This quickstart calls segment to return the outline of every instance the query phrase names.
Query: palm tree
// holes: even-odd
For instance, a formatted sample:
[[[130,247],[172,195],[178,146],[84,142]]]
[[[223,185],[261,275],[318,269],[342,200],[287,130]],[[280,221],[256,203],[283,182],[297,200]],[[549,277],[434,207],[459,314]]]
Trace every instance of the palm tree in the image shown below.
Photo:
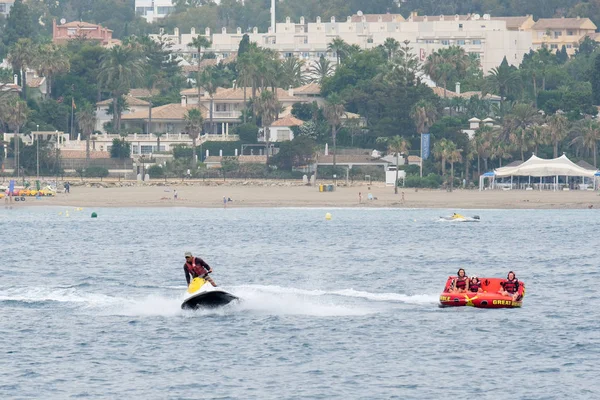
[[[511,153],[513,150],[510,144],[506,142],[497,140],[492,145],[491,159],[499,159],[499,167],[502,167],[502,159],[509,159],[513,157]]]
[[[553,144],[554,150],[554,158],[558,158],[558,147],[559,143],[563,141],[567,137],[568,133],[567,127],[568,125],[568,121],[566,117],[560,114],[556,114],[549,117],[548,122],[548,130],[550,142]]]
[[[196,141],[201,131],[203,123],[203,117],[201,112],[199,108],[194,108],[188,110],[184,116],[184,120],[186,121],[186,128],[188,135],[193,141],[192,146],[192,155],[191,164],[192,168],[196,166]]]
[[[334,70],[329,60],[328,60],[323,56],[319,57],[319,61],[313,64],[309,71],[311,76],[311,81],[317,83],[322,84],[324,78],[328,77],[332,75]]]
[[[269,90],[263,90],[258,98],[257,97],[254,101],[256,105],[257,114],[260,115],[263,132],[265,137],[266,147],[267,165],[269,158],[270,136],[269,128],[275,119],[281,106],[277,100],[273,92]]]
[[[481,176],[480,160],[483,159],[484,161],[484,168],[487,172],[488,168],[488,160],[491,155],[492,144],[497,140],[495,134],[496,130],[492,127],[488,126],[483,126],[476,131],[474,139],[475,139],[475,150],[477,154],[478,160],[478,175]]]
[[[345,114],[345,108],[340,97],[336,94],[332,94],[327,98],[324,110],[325,117],[330,125],[332,130],[333,152],[333,169],[335,174],[336,166],[336,139],[338,128],[341,124],[341,120]]]
[[[530,126],[529,130],[529,134],[531,138],[532,143],[535,149],[535,154],[538,155],[539,145],[546,143],[546,138],[547,134],[546,133],[547,125],[542,123],[544,119],[540,119],[540,121]]]
[[[446,154],[447,160],[451,165],[451,171],[450,190],[453,191],[454,173],[454,163],[462,161],[462,149],[457,148],[455,143],[449,140],[448,145],[446,150]]]
[[[444,91],[444,98],[448,97],[447,96],[447,84],[449,76],[456,68],[451,64],[451,61],[438,52],[435,52],[429,55],[424,65],[424,70],[436,83],[440,81],[443,85]]]
[[[247,115],[246,111],[247,103],[247,88],[252,85],[252,77],[248,73],[247,68],[241,68],[240,61],[238,61],[238,77],[235,83],[235,87],[243,87],[243,94],[244,98],[243,103],[244,108],[243,117],[243,123],[245,124],[247,121]]]
[[[344,40],[339,37],[335,37],[328,45],[327,48],[329,52],[335,54],[337,61],[337,65],[340,65],[343,60],[348,54],[349,50],[349,46]]]
[[[490,73],[486,78],[483,86],[482,95],[489,93],[494,93],[500,95],[500,112],[503,117],[504,115],[504,103],[508,95],[519,90],[521,82],[518,72],[513,68],[503,64],[497,68],[493,68]]]
[[[427,132],[429,129],[436,121],[438,116],[438,112],[435,106],[430,102],[426,100],[419,100],[413,107],[411,111],[410,116],[413,120],[417,129],[417,133],[421,134]]]
[[[529,104],[522,103],[518,103],[513,106],[510,114],[505,116],[503,126],[501,140],[509,140],[516,148],[520,150],[522,162],[524,160],[524,153],[532,143],[530,133],[530,129],[539,122],[541,118],[537,110]]]
[[[120,132],[120,111],[118,108],[118,100],[125,94],[137,83],[141,81],[144,71],[144,65],[139,53],[132,47],[115,46],[102,56],[100,67],[100,72],[98,77],[99,81],[103,87],[110,91],[113,101],[113,125],[117,133]]]
[[[208,67],[203,70],[200,74],[197,81],[199,86],[202,86],[209,95],[210,100],[209,111],[209,115],[210,133],[215,135],[215,126],[213,123],[214,101],[214,95],[221,82],[220,78],[213,67]],[[201,106],[199,97],[198,108],[202,107]]]
[[[35,60],[38,72],[46,78],[47,92],[50,97],[52,92],[52,79],[55,75],[67,72],[70,70],[70,62],[69,58],[62,47],[57,46],[53,44],[46,44],[40,46],[36,55]]]
[[[86,105],[80,109],[77,113],[77,122],[80,129],[84,135],[86,142],[86,165],[89,164],[90,154],[90,139],[95,127],[96,121],[96,116],[94,111],[91,107]]]
[[[403,154],[407,155],[410,145],[403,137],[397,135],[392,137],[379,137],[376,142],[387,143],[387,152],[390,154],[396,154],[396,173],[394,189],[394,193],[398,194],[399,165],[399,155]]]
[[[281,87],[285,88],[294,87],[298,87],[304,84],[307,81],[303,75],[304,60],[300,60],[295,57],[287,57],[282,65]]]
[[[600,125],[598,122],[588,119],[579,121],[573,128],[571,132],[575,135],[570,144],[572,146],[576,146],[593,154],[593,162],[594,167],[597,167],[598,141],[600,141]]]
[[[383,44],[383,46],[385,49],[388,55],[388,61],[391,61],[400,47],[400,44],[396,39],[392,38],[386,38],[386,39]]]
[[[22,96],[24,100],[27,100],[27,75],[26,73],[27,67],[32,66],[34,63],[36,51],[32,40],[28,38],[20,38],[9,50],[8,61],[12,66],[14,70],[19,72],[21,79]]]
[[[207,48],[212,45],[211,40],[203,36],[197,35],[188,45],[189,47],[193,47],[197,49],[197,68],[198,66],[197,74],[198,78],[200,75],[201,53],[203,48]],[[196,84],[198,93],[198,104],[200,104],[201,86],[197,80]]]
[[[444,177],[445,173],[446,161],[448,153],[449,144],[450,142],[445,138],[436,142],[433,147],[433,153],[436,158],[441,160],[441,168],[442,174]]]
[[[20,130],[27,120],[29,113],[29,109],[26,102],[14,97],[4,105],[4,115],[3,119],[14,132],[15,160],[15,166],[17,170],[17,177],[20,177]]]

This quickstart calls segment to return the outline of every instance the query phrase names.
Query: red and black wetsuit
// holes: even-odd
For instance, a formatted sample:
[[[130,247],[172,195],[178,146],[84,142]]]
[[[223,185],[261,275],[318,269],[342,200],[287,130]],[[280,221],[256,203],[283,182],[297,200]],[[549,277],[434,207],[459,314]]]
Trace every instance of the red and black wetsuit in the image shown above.
[[[466,288],[467,283],[468,279],[466,278],[462,278],[458,277],[455,281],[455,288],[461,290],[465,290]]]
[[[472,282],[474,281],[470,281],[469,286],[469,291],[472,292],[479,292],[477,291],[481,288],[481,284],[480,281],[478,281],[475,283]]]
[[[518,279],[515,278],[514,280],[507,280],[501,283],[505,291],[511,294],[512,294],[516,293],[519,289],[519,284]]]
[[[198,257],[194,257],[193,261],[187,262],[183,266],[185,274],[187,283],[189,285],[192,278],[201,277],[207,274],[212,269],[205,261]]]

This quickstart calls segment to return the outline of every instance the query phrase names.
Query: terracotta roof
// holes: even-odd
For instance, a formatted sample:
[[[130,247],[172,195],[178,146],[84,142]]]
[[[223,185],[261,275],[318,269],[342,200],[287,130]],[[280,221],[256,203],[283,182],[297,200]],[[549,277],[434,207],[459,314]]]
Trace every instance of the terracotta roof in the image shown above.
[[[351,164],[355,163],[368,164],[389,164],[387,161],[372,157],[368,155],[346,155],[338,154],[336,157],[336,164]],[[333,164],[333,155],[320,155],[318,158],[318,164]]]
[[[188,96],[192,95],[197,98],[198,90],[197,88],[189,88],[181,91],[180,90],[180,95],[183,95]],[[202,87],[200,95],[202,96],[204,94],[204,90]]]
[[[321,91],[321,86],[317,83],[313,82],[293,89],[294,95],[300,95],[298,94],[309,95],[320,95]]]
[[[473,91],[463,92],[459,94],[455,92],[450,90],[446,90],[446,98],[458,98],[469,99],[474,96],[481,98],[482,92],[478,91]],[[431,87],[432,91],[439,97],[444,97],[444,91],[443,87]],[[500,97],[496,95],[491,94],[487,94],[482,98],[489,100],[494,100],[499,101]]]
[[[508,29],[517,29],[521,27],[528,19],[533,18],[529,15],[527,16],[503,17],[491,17],[491,20],[497,20],[506,21],[507,30]]]
[[[244,97],[244,90],[240,87],[235,88],[218,88],[214,96],[214,100],[234,100],[243,101]],[[277,88],[277,97],[279,101],[296,101],[301,102],[307,100],[305,99],[289,95],[288,91],[280,88]],[[252,88],[248,87],[246,90],[247,99],[250,99],[252,96]],[[257,90],[257,96],[261,95],[260,94],[260,90]]]
[[[413,156],[409,155],[408,158],[408,162],[411,163],[420,163],[421,159],[421,157],[412,155]]]
[[[284,118],[281,118],[277,120],[270,125],[273,127],[283,127],[300,126],[304,124],[304,121],[301,120],[292,116],[288,116]]]
[[[581,167],[585,169],[586,169],[595,171],[599,169],[595,167],[589,163],[583,160],[581,160],[576,163],[576,164]]]
[[[205,158],[204,162],[205,164],[216,163],[220,163],[223,157],[219,156],[209,156]]]
[[[571,29],[582,28],[584,24],[590,29],[597,29],[596,25],[588,18],[581,18],[541,18],[533,25],[532,29],[536,30],[553,29],[566,29],[573,28]]]
[[[0,91],[4,92],[17,91],[21,91],[21,87],[18,85],[11,83],[0,83]]]
[[[137,97],[127,96],[125,99],[126,103],[130,106],[149,106],[150,103]],[[106,99],[106,100],[96,103],[96,106],[99,106],[112,105],[112,99]]]
[[[354,14],[351,18],[351,22],[362,22],[363,16],[366,20],[366,22],[379,22],[379,18],[380,16],[383,22],[396,22],[405,21],[404,17],[400,14],[365,14],[361,16]]]
[[[159,90],[155,89],[150,90],[143,88],[135,88],[130,90],[128,95],[132,97],[141,98],[146,98],[152,96],[158,95],[160,93]]]
[[[152,108],[152,120],[179,120],[183,121],[187,111],[198,107],[196,104],[183,106],[179,103],[172,103],[161,106]],[[147,120],[148,116],[148,111],[143,110],[129,114],[122,115],[122,120]],[[209,112],[207,108],[201,105],[201,113],[204,119],[209,118]]]
[[[60,150],[60,156],[65,159],[82,159],[86,158],[86,150]],[[110,158],[110,152],[98,151],[90,151],[90,159],[105,159]]]
[[[431,87],[432,91],[438,96],[440,97],[444,97],[444,88],[442,87]],[[458,94],[450,90],[446,90],[446,96],[447,98],[451,98],[460,97]]]
[[[73,28],[71,27],[80,28],[93,28],[106,29],[111,32],[113,31],[111,30],[103,27],[103,26],[95,24],[82,21],[71,21],[73,22],[69,22],[62,25],[57,25],[57,27],[68,27]]]
[[[45,82],[46,78],[44,77],[37,77],[35,78],[29,78],[27,81],[27,86],[33,88],[38,88]]]

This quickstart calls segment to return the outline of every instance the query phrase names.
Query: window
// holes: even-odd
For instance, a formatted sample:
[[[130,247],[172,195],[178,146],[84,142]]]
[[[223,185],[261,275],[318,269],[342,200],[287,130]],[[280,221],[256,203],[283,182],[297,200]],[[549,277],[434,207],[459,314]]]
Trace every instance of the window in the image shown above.
[[[558,45],[556,44],[551,44],[550,47],[552,49],[558,49]]]
[[[141,148],[141,154],[148,154],[152,153],[153,149],[154,146],[150,145],[142,145]]]
[[[465,45],[466,41],[465,43],[465,40],[460,39],[456,41],[456,44],[460,46],[463,45]]]
[[[424,42],[427,44],[434,44],[435,42],[435,41],[431,39],[428,39]]]
[[[166,15],[172,12],[173,7],[168,7],[164,6],[166,7],[157,7],[157,13],[160,15]]]
[[[441,43],[444,45],[449,45],[450,43],[450,41],[448,40],[441,40]]]
[[[368,38],[367,41],[367,43],[373,43],[373,38]]]
[[[306,44],[308,44],[308,37],[304,37],[303,39],[303,43]]]
[[[554,33],[554,37],[557,38],[561,36],[562,36],[562,31],[555,31]]]
[[[574,36],[574,31],[570,30],[568,32],[567,30],[567,35],[570,36]]]
[[[77,28],[68,28],[67,30],[67,34],[70,36],[75,35],[77,30],[75,29]]]
[[[472,42],[473,45],[481,45],[482,43],[480,39],[474,39]]]
[[[0,4],[0,13],[6,13],[6,4]]]
[[[459,24],[459,28],[458,26],[459,30],[463,30],[463,24]]]
[[[293,53],[291,52],[287,52],[283,55],[287,58],[289,58],[293,57]]]
[[[302,57],[307,59],[308,57],[309,59],[309,54],[308,52],[304,52],[303,54],[302,52]]]
[[[571,49],[574,47],[570,44],[567,44],[566,47],[567,49]]]

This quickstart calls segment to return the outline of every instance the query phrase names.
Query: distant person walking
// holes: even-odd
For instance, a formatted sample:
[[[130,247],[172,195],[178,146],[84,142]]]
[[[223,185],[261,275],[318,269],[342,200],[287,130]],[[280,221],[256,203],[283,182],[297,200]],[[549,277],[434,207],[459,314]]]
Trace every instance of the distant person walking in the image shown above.
[[[176,189],[174,190],[173,199],[176,200],[178,199],[178,194]]]
[[[228,201],[226,196],[223,196],[223,204],[225,209],[227,207],[227,203]]]
[[[359,199],[359,204],[363,203],[362,202],[362,194],[360,191],[358,195]]]
[[[67,183],[66,181],[64,185],[65,191],[65,193],[68,194],[70,193],[70,184],[67,180]]]
[[[404,204],[405,202],[405,194],[403,191],[401,194],[401,203]]]

